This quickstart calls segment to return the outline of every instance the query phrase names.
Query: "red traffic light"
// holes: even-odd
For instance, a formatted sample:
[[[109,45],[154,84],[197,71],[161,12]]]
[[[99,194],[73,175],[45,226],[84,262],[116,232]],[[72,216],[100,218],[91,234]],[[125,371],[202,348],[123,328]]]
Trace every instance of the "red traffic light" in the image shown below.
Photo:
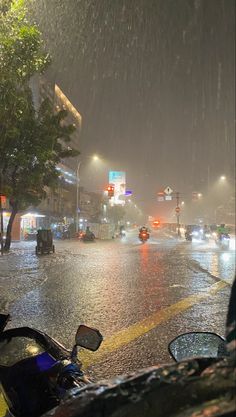
[[[113,197],[114,195],[114,188],[116,188],[112,185],[109,185],[107,188],[108,195],[109,197]]]

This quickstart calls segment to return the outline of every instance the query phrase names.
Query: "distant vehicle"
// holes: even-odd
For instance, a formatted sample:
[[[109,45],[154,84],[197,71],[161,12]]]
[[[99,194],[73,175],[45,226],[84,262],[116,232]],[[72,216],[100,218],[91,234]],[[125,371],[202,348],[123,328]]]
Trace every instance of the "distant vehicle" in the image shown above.
[[[152,226],[153,228],[157,228],[160,227],[160,221],[158,220],[154,220]]]
[[[82,240],[84,235],[85,235],[85,232],[82,230],[78,231],[76,234],[76,238],[80,240]]]
[[[37,245],[35,249],[35,252],[37,256],[39,253],[43,254],[47,253],[48,254],[51,252],[55,253],[55,247],[53,243],[53,235],[51,230],[49,229],[41,229],[43,230],[38,230],[37,237]]]
[[[229,249],[230,241],[230,237],[228,233],[223,233],[218,236],[217,237],[215,241],[218,246],[222,249]]]
[[[126,231],[125,230],[121,230],[120,233],[120,237],[123,238],[121,237],[126,237]]]
[[[146,227],[142,227],[141,229],[140,227],[139,234],[139,238],[142,243],[145,243],[149,238],[150,237],[148,229]]]
[[[91,231],[90,230],[89,226],[87,226],[86,230],[83,236],[82,237],[83,242],[94,242],[95,238],[95,236],[93,232]]]
[[[201,226],[197,225],[187,225],[185,229],[185,239],[188,241],[192,241],[193,238],[197,239],[201,239],[201,236],[202,230]]]

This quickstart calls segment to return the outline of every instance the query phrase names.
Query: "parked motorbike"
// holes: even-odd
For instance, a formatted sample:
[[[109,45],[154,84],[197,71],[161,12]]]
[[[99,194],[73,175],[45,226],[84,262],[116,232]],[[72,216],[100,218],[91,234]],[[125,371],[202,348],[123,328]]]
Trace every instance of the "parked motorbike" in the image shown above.
[[[29,327],[23,327],[4,330],[11,316],[4,314],[0,314],[0,380],[2,393],[8,412],[7,416],[18,417],[38,417],[59,404],[62,400],[66,399],[69,392],[72,388],[80,389],[91,383],[82,370],[82,364],[78,358],[78,346],[95,352],[99,347],[103,339],[102,336],[98,330],[82,325],[78,327],[75,337],[75,343],[71,352],[45,333]]]
[[[144,231],[141,231],[139,234],[139,238],[142,243],[145,243],[149,238],[150,237],[148,232]]]

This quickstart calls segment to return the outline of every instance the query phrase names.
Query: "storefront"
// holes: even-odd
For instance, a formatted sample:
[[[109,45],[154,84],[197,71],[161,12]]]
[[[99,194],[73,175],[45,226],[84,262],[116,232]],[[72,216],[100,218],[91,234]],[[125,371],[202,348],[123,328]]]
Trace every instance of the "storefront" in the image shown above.
[[[18,213],[17,214],[14,220],[12,228],[12,241],[25,240],[35,240],[38,229],[50,228],[53,230],[55,237],[57,232],[61,236],[65,232],[71,237],[74,235],[75,229],[74,219],[69,217],[65,217],[58,220],[49,216],[39,213],[28,212],[24,214]],[[3,216],[4,231],[4,235],[6,235],[7,227],[10,218],[11,212],[7,211],[4,211]]]
[[[30,240],[34,240],[36,236],[38,228],[39,229],[46,228],[45,220],[46,216],[42,214],[34,213],[27,213],[21,216],[21,239]]]

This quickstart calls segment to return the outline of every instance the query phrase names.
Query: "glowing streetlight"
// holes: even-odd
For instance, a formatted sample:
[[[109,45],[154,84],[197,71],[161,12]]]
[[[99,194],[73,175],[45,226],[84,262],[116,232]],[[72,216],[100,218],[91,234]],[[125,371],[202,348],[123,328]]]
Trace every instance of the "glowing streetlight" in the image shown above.
[[[99,159],[100,159],[98,155],[94,154],[96,155],[93,155],[92,159],[94,160],[92,161],[99,161]]]
[[[224,175],[223,174],[220,178],[221,181],[225,181],[226,180],[226,176]]]
[[[184,200],[183,202],[182,200],[181,205],[184,206],[185,204]]]
[[[79,161],[77,166],[76,173],[76,231],[78,231],[79,223],[80,201],[80,184],[79,186],[80,180],[80,169],[82,161]],[[90,155],[89,159],[92,159],[92,161],[96,162],[100,160],[99,156],[96,154],[95,154],[91,157]]]
[[[202,193],[198,193],[198,198],[201,198],[202,197]]]

